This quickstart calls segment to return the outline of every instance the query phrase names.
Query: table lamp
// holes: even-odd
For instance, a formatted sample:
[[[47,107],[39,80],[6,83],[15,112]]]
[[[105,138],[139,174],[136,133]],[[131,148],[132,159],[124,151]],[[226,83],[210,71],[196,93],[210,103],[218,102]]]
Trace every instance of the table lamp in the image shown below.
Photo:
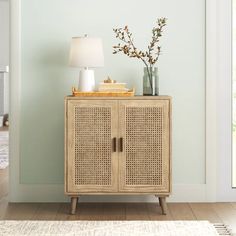
[[[78,87],[79,91],[86,92],[90,92],[95,90],[95,83],[94,72],[91,68],[103,67],[104,65],[104,61],[102,41],[100,38],[90,37],[89,38],[86,34],[84,37],[73,37],[72,39],[70,53],[69,65],[73,67],[77,67],[82,68],[79,75],[79,85]]]

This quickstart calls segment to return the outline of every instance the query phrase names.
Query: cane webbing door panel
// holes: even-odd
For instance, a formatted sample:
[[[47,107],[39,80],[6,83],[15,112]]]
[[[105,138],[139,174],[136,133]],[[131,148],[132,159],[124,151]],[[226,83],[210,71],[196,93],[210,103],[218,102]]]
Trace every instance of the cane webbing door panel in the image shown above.
[[[67,125],[66,138],[67,145],[66,154],[66,169],[65,167],[67,181],[66,192],[72,193],[85,192],[118,192],[118,178],[117,167],[118,163],[117,154],[114,149],[116,145],[114,141],[117,136],[118,115],[117,115],[118,101],[113,101],[105,100],[100,101],[78,100],[67,100],[67,108],[66,127]]]
[[[124,192],[169,193],[170,191],[170,120],[169,118],[170,100],[127,100],[125,101],[119,101],[119,139],[121,148],[119,154],[119,191]]]

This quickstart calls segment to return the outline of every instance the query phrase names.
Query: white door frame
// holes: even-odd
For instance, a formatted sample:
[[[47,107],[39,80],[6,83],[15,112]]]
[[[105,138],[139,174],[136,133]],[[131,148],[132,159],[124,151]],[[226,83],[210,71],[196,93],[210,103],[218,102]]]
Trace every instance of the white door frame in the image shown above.
[[[232,60],[232,15],[232,0],[219,0],[218,17],[218,32],[217,37],[219,41],[218,46],[218,70],[217,93],[217,112],[218,118],[217,122],[218,134],[217,132],[218,142],[217,144],[218,148],[218,153],[219,155],[217,160],[218,164],[218,189],[217,194],[218,198],[222,201],[235,201],[236,197],[236,189],[232,189],[232,77],[233,73]]]
[[[216,9],[217,7],[216,0],[206,0],[206,146],[206,199],[209,201],[216,201],[217,183],[216,179],[217,175],[217,165],[216,158],[217,152],[216,125],[216,113],[217,115],[216,106],[217,108],[216,99],[216,83],[215,79],[217,74],[216,68],[217,60],[215,55],[217,47],[216,34],[217,36],[217,23],[216,25],[217,13]]]
[[[232,201],[236,194],[230,187],[231,179],[231,120],[231,52],[231,30],[229,26],[231,25],[231,0],[206,0],[206,186],[205,201]],[[54,185],[43,186],[37,185],[24,185],[20,183],[20,164],[19,160],[20,152],[20,108],[21,54],[21,0],[10,0],[11,18],[11,31],[10,70],[10,152],[10,197],[11,201],[16,201],[27,200],[23,193],[30,189],[31,197],[39,198],[43,201],[45,191],[53,192],[56,194],[50,200],[56,201],[55,196],[63,194],[63,187]],[[41,187],[44,192],[39,196],[33,196],[41,192]]]
[[[232,137],[232,65],[232,0],[206,0],[206,83],[206,185],[207,199],[211,201],[235,201],[236,197],[236,190],[232,188]]]
[[[17,194],[20,190],[19,191],[20,179],[20,132],[20,102],[21,80],[21,26],[21,0],[10,0],[10,77],[10,90],[9,92],[10,96],[9,119],[10,126],[9,127],[9,151],[10,163],[9,184],[10,200],[14,201],[15,198],[17,198]]]

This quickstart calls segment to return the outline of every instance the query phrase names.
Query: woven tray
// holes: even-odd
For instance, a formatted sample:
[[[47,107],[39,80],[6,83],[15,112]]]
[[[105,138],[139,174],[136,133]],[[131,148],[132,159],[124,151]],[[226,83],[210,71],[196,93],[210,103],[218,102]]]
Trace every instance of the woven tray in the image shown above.
[[[78,97],[127,97],[134,96],[135,92],[135,90],[134,89],[130,90],[127,92],[101,92],[97,91],[93,92],[81,92],[77,90],[74,88],[72,88],[72,95]]]

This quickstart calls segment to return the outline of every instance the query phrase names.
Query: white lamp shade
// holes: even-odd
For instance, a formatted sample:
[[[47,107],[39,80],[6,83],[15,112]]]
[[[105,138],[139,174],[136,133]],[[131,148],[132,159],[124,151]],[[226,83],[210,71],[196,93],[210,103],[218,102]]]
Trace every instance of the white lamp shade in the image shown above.
[[[70,53],[70,58],[69,62],[70,66],[77,67],[103,67],[104,65],[104,59],[102,41],[100,38],[86,37],[76,37],[72,38]]]

